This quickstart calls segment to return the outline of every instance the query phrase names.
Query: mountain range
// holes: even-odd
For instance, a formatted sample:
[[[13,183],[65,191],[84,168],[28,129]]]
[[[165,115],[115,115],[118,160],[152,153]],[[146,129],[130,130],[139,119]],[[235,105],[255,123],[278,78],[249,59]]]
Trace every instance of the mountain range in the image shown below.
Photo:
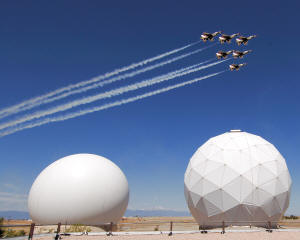
[[[164,209],[143,210],[134,209],[127,209],[126,213],[125,211],[125,216],[128,217],[133,217],[137,216],[142,217],[172,217],[187,216],[191,216],[189,212],[187,211],[168,210]],[[30,217],[28,212],[26,211],[0,211],[0,218],[2,217],[6,219],[29,219]]]

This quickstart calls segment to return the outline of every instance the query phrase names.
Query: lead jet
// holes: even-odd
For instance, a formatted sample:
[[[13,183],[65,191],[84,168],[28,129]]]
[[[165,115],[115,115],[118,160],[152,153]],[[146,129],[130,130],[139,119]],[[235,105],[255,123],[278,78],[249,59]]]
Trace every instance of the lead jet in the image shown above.
[[[248,41],[251,40],[251,39],[256,37],[256,35],[254,35],[247,37],[241,36],[237,38],[236,39],[237,44],[240,45],[242,44],[247,45]]]
[[[239,35],[239,33],[234,34],[230,35],[222,34],[219,38],[219,40],[221,44],[226,43],[224,42],[230,43],[233,38]]]
[[[229,65],[229,67],[231,71],[236,70],[236,71],[240,69],[239,68],[246,65],[246,63],[242,63],[244,64],[233,64]]]
[[[221,33],[221,31],[217,31],[219,32],[210,33],[204,32],[202,33],[200,38],[205,42],[208,40],[213,41],[215,36]]]
[[[227,56],[233,52],[232,50],[230,51],[226,51],[228,52],[222,51],[218,51],[216,54],[217,58],[219,59],[223,58],[227,58]]]
[[[243,58],[243,56],[253,51],[251,50],[243,51],[239,51],[235,50],[232,52],[232,54],[234,58]]]

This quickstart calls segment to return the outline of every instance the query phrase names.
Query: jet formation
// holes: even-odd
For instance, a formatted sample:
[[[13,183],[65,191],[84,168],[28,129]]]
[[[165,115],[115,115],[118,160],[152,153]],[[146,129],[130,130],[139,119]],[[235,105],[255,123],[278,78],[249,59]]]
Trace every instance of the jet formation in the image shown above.
[[[242,45],[247,45],[249,40],[250,40],[256,37],[256,35],[251,35],[247,37],[240,35],[240,33],[235,33],[230,35],[224,34],[223,35],[222,31],[218,31],[213,33],[204,32],[202,33],[200,38],[203,42],[210,41],[214,41],[214,39],[219,33],[220,35],[218,39],[221,44],[227,43],[230,44],[232,40],[236,37],[236,42],[238,46]],[[226,59],[231,53],[234,59],[242,58],[247,54],[253,51],[252,50],[240,51],[237,50],[223,51],[221,51],[221,50],[216,53],[216,57],[219,59]],[[235,70],[239,70],[241,66],[242,67],[246,65],[246,63],[242,63],[244,64],[232,64],[228,66],[231,71]]]

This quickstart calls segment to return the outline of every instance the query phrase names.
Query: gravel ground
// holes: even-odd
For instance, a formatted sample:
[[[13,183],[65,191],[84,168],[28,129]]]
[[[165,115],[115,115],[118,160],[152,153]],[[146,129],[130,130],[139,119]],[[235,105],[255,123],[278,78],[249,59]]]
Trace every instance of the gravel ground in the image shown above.
[[[186,234],[187,233],[179,234],[173,234],[171,237],[165,234],[147,235],[130,235],[108,236],[104,235],[98,236],[85,236],[87,235],[79,236],[63,236],[61,240],[161,240],[165,239],[172,240],[191,240],[195,239],[214,240],[300,240],[300,232],[275,232],[271,233],[265,232],[230,232],[223,234],[218,233],[214,233],[208,232],[210,233],[204,234],[197,233],[191,234],[192,233]],[[34,240],[53,240],[53,237],[49,236],[43,237],[34,237]]]

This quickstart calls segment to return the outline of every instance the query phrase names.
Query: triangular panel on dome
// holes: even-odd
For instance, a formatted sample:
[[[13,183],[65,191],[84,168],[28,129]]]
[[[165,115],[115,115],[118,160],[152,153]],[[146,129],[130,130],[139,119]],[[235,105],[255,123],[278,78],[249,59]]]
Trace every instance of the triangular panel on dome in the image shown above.
[[[239,149],[244,149],[248,148],[248,144],[247,140],[245,136],[245,134],[241,134],[236,137],[234,139],[235,144],[237,145]]]
[[[240,150],[240,148],[238,144],[234,141],[235,139],[236,138],[231,138],[231,140],[226,143],[224,147],[226,150]]]
[[[278,204],[282,211],[283,212],[288,208],[289,202],[289,192],[284,192],[280,194],[275,197],[278,203]]]
[[[201,177],[202,178],[198,180],[189,190],[193,192],[199,194],[197,195],[203,196],[203,178]]]
[[[224,165],[222,164],[220,167],[212,171],[204,177],[209,181],[212,182],[219,187],[221,187],[225,169]]]
[[[240,170],[238,166],[239,166],[240,162],[240,151],[236,150],[224,150],[223,157],[224,155],[224,162],[225,164],[233,169],[239,173],[240,173]]]
[[[284,171],[288,170],[286,163],[284,159],[281,155],[278,155],[277,159],[278,171],[278,175],[282,173]]]
[[[192,168],[189,174],[189,175],[186,176],[186,181],[185,181],[189,189],[192,189],[197,182],[198,184],[199,180],[203,177],[200,174],[193,169]]]
[[[281,212],[281,209],[275,197],[273,198],[269,201],[268,201],[263,204],[262,208],[264,211],[268,216],[268,217],[272,217],[272,216],[277,214]]]
[[[255,208],[254,208],[252,212],[253,212],[254,225],[267,226],[269,219],[269,218],[265,212],[263,211],[262,207],[257,207]]]
[[[236,201],[241,202],[241,190],[242,178],[243,177],[239,176],[232,181],[224,186],[223,185],[223,190],[234,198]]]
[[[198,152],[197,150],[191,158],[189,164],[191,164],[192,167],[194,167],[202,162],[206,161],[207,157],[206,156],[202,154],[201,150],[198,150]]]
[[[246,209],[244,205],[240,204],[235,207],[231,209],[226,212],[225,213],[225,217],[227,221],[230,221],[229,224],[236,225],[245,225],[246,223],[247,222],[252,219],[252,217],[249,213],[247,209]]]
[[[264,152],[269,155],[272,159],[276,159],[279,153],[277,149],[271,144],[267,143],[269,144],[263,144],[259,145],[260,150]]]
[[[258,185],[260,186],[276,178],[276,175],[273,173],[267,168],[263,165],[261,164],[260,166],[259,164],[258,180]]]
[[[223,211],[227,211],[228,210],[235,207],[240,204],[239,201],[238,201],[233,197],[227,193],[227,192],[223,190],[222,193],[223,208],[222,209]]]
[[[283,171],[279,176],[278,175],[279,180],[286,189],[290,189],[289,188],[291,184],[291,181],[290,176],[288,170]]]
[[[208,159],[215,162],[222,163],[224,162],[223,151],[224,150],[220,150],[218,151],[217,151],[209,156]]]
[[[206,169],[206,165],[207,167],[208,160],[204,160],[206,161],[203,161],[197,164],[195,162],[195,166],[193,168],[199,175],[204,176]]]
[[[248,133],[245,137],[246,137],[249,147],[250,146],[256,145],[262,142],[260,140],[258,137],[258,136],[251,134]]]
[[[222,213],[222,210],[220,209],[212,203],[205,198],[202,198],[202,200],[205,206],[207,213],[208,217],[216,215]]]
[[[250,205],[261,206],[266,202],[271,200],[273,197],[274,196],[264,190],[257,187],[244,199],[243,203]]]
[[[211,144],[204,145],[199,149],[201,152],[205,157],[209,157],[210,155],[215,153],[216,152],[222,150],[219,147],[214,144],[210,143]]]
[[[208,216],[208,213],[206,205],[204,203],[204,198],[200,198],[200,199],[197,204],[196,207],[197,210],[202,214]]]
[[[263,189],[258,188],[253,192],[257,193],[259,201],[259,205],[258,203],[259,206],[264,206],[262,205],[269,201],[273,198],[273,195],[263,190]]]
[[[203,175],[205,176],[209,174],[219,168],[223,166],[224,164],[222,163],[209,160],[207,160],[205,171]]]
[[[243,176],[241,176],[241,202],[245,202],[243,201],[255,190],[255,186],[246,178]]]
[[[203,181],[202,196],[204,196],[211,192],[216,191],[214,190],[220,189],[218,188],[220,187],[215,184],[211,182],[204,178]]]
[[[204,198],[205,199],[210,202],[214,205],[219,209],[221,210],[223,209],[222,204],[223,206],[222,201],[222,191],[223,190],[219,189],[206,195]]]
[[[194,207],[196,207],[198,203],[201,198],[202,197],[198,194],[194,192],[190,191],[190,193],[189,191],[190,199]]]
[[[240,170],[239,172],[242,174],[248,171],[253,167],[252,165],[250,153],[248,149],[245,149],[240,151],[240,157],[239,166],[238,166]]]
[[[289,188],[286,188],[281,182],[279,178],[280,177],[276,178],[276,186],[275,195],[278,195],[289,190]]]
[[[211,142],[218,146],[219,148],[223,149],[227,143],[227,142],[231,140],[230,136],[226,133],[224,134],[222,134],[216,137],[211,138]]]
[[[232,168],[227,165],[224,165],[224,171],[222,181],[222,185],[220,186],[224,186],[231,182],[235,179],[241,175],[238,173]]]
[[[271,180],[270,181],[265,183],[265,184],[260,185],[259,188],[269,193],[274,196],[275,194],[276,196],[276,189],[278,182],[277,178],[275,178]]]
[[[261,164],[275,175],[279,174],[278,173],[278,160],[272,160],[274,161],[265,162]]]
[[[252,147],[254,148],[252,149],[255,149],[259,155],[260,157],[260,162],[262,163],[270,161],[273,161],[274,159],[275,158],[271,156],[265,149],[265,145],[256,145]]]

